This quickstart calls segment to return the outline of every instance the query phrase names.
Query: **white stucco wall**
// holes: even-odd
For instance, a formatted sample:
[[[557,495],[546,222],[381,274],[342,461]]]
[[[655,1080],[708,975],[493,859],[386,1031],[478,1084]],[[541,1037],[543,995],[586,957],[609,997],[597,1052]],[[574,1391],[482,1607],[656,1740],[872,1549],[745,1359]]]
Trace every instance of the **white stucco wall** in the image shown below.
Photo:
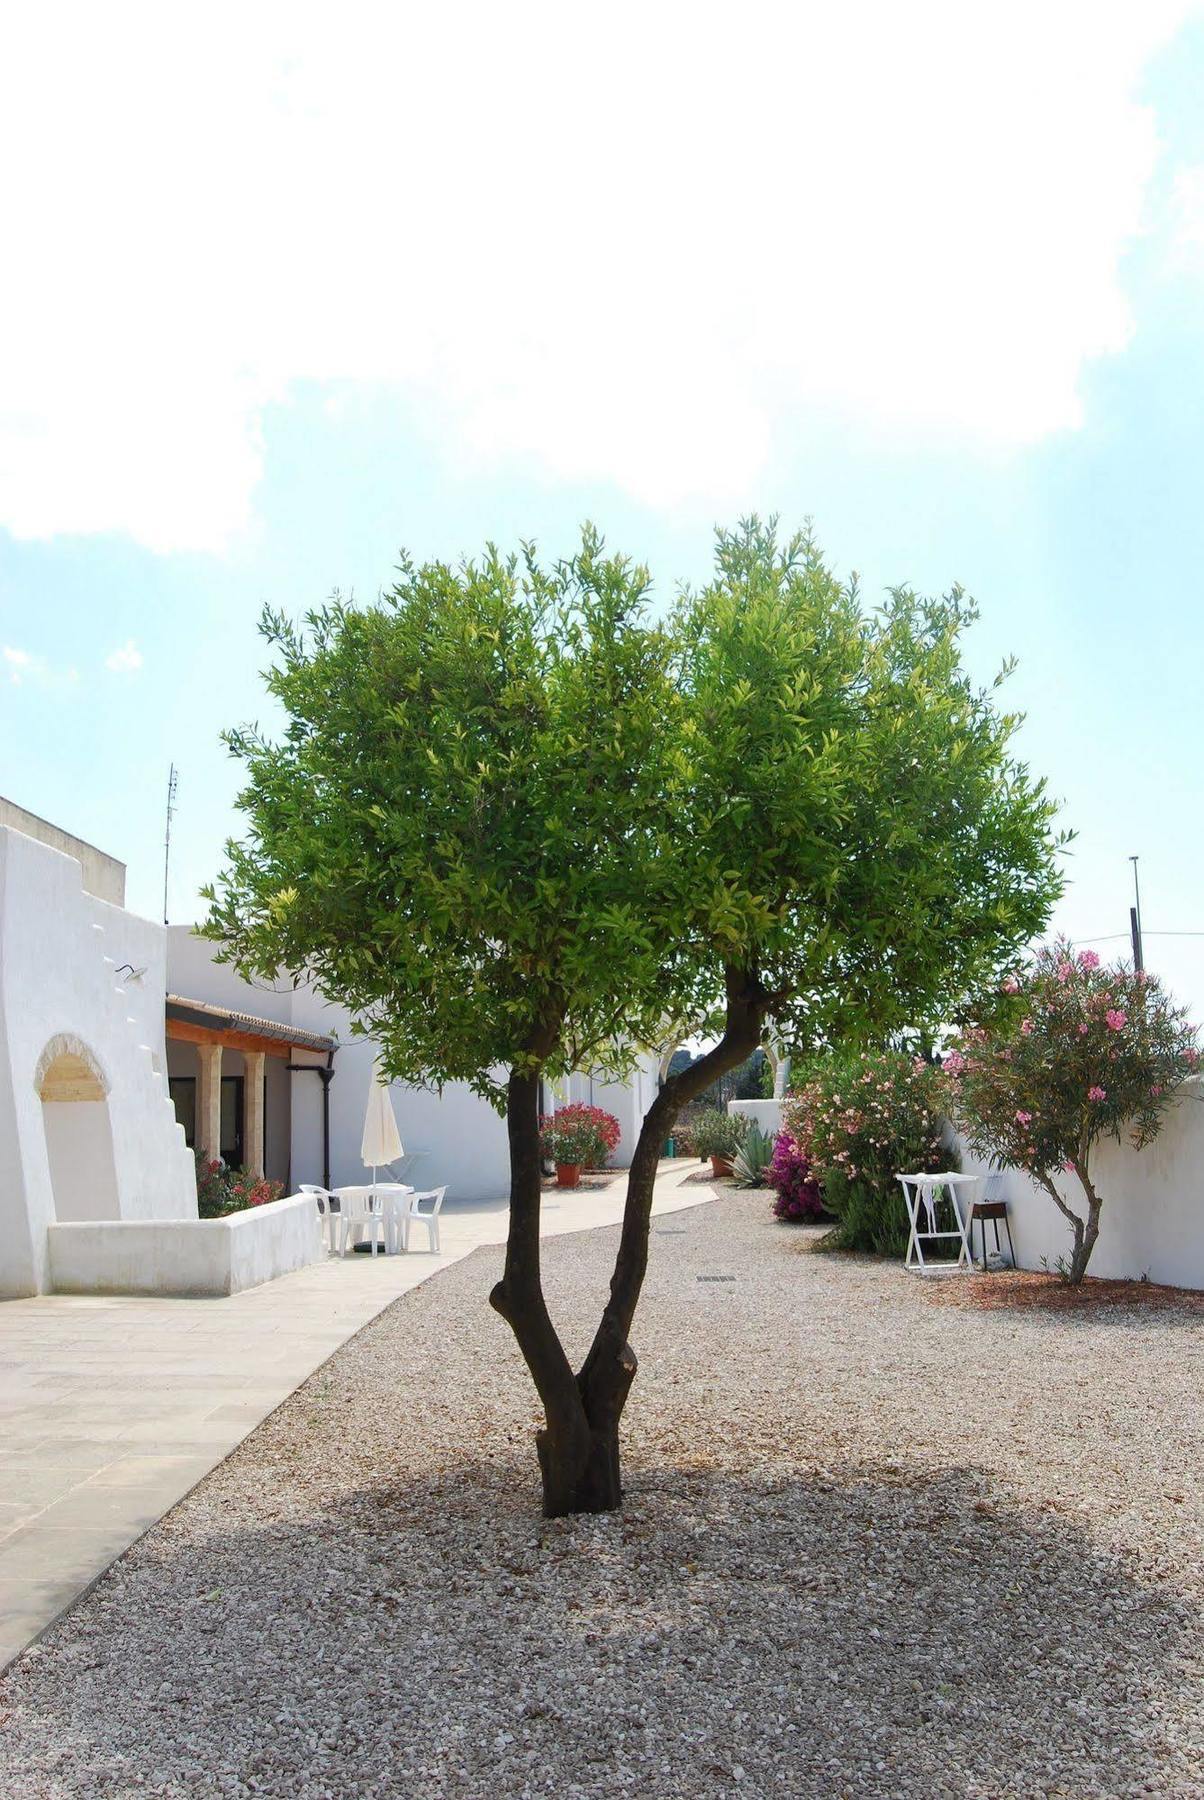
[[[733,1100],[728,1102],[728,1113],[740,1114],[754,1120],[764,1132],[774,1137],[782,1128],[782,1099],[757,1099],[755,1100]]]
[[[293,988],[286,978],[264,986],[243,982],[230,966],[213,962],[215,947],[182,926],[168,931],[168,991],[338,1039],[330,1090],[330,1173],[332,1186],[355,1183],[367,1177],[359,1150],[375,1051],[373,1040],[352,1036],[350,1014],[310,987]],[[508,1190],[508,1152],[504,1120],[464,1084],[450,1084],[440,1095],[394,1082],[391,1093],[407,1161],[399,1167],[405,1178],[420,1188],[447,1185],[450,1194],[465,1200],[494,1199]],[[322,1181],[322,1085],[316,1074],[294,1073],[289,1080],[290,1185]],[[301,1067],[325,1064],[325,1056],[297,1048],[288,1059]],[[279,1096],[269,1091],[268,1130],[271,1134],[280,1111]]]
[[[1204,1081],[1192,1080],[1169,1109],[1161,1133],[1154,1143],[1138,1154],[1127,1144],[1103,1143],[1092,1154],[1092,1179],[1103,1199],[1100,1236],[1089,1266],[1090,1275],[1115,1278],[1147,1277],[1156,1282],[1204,1289]],[[1017,1170],[994,1172],[970,1155],[962,1139],[957,1141],[965,1172],[984,1174],[983,1197],[1007,1199],[1018,1264],[1026,1268],[1054,1267],[1058,1258],[1069,1255],[1070,1229],[1050,1197]],[[1086,1207],[1074,1176],[1061,1179],[1059,1189],[1080,1214]]]
[[[0,825],[0,1296],[40,1292],[48,1281],[47,1229],[57,1216],[85,1217],[102,1205],[109,1176],[81,1144],[67,1145],[71,1118],[52,1114],[53,1167],[38,1079],[39,1061],[55,1040],[83,1047],[103,1082],[105,1098],[89,1104],[106,1110],[118,1207],[122,1219],[196,1219],[193,1160],[183,1141],[166,1088],[163,1019],[165,953],[162,929],[86,892],[78,860],[10,827]],[[103,1135],[94,1118],[85,1133],[97,1155]]]
[[[605,1075],[577,1072],[554,1085],[554,1104],[582,1103],[598,1106],[618,1119],[621,1133],[620,1141],[609,1159],[609,1167],[629,1166],[646,1112],[656,1098],[660,1057],[650,1053],[642,1056],[628,1079],[619,1081],[608,1079]]]
[[[508,1147],[504,1119],[464,1084],[450,1084],[439,1094],[394,1082],[390,1092],[407,1161],[396,1168],[413,1186],[423,1189],[447,1185],[450,1194],[462,1200],[494,1199],[508,1191]],[[300,999],[294,1024],[339,1036],[330,1095],[332,1186],[366,1180],[360,1145],[376,1047],[371,1039],[351,1037],[350,1017],[343,1008],[323,1004],[309,993]],[[321,1088],[316,1076],[293,1075],[293,1181],[321,1181]]]
[[[82,883],[85,891],[118,907],[124,906],[126,869],[122,862],[96,847],[9,800],[0,796],[0,826],[8,826],[74,858],[80,864]]]
[[[317,1261],[325,1254],[318,1213],[312,1196],[293,1195],[224,1219],[51,1225],[49,1236],[49,1261],[53,1287],[59,1292],[150,1294],[199,1297],[231,1295]]]

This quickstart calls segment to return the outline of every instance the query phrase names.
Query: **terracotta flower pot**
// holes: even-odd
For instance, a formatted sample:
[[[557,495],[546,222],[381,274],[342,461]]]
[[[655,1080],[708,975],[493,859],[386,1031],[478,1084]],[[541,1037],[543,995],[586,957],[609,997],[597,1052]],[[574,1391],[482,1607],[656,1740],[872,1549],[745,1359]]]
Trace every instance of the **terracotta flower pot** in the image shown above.
[[[566,1164],[556,1163],[556,1183],[559,1188],[576,1188],[580,1182],[582,1170],[582,1164]]]
[[[726,1157],[713,1154],[711,1158],[712,1173],[716,1178],[732,1176],[733,1172],[732,1162]]]

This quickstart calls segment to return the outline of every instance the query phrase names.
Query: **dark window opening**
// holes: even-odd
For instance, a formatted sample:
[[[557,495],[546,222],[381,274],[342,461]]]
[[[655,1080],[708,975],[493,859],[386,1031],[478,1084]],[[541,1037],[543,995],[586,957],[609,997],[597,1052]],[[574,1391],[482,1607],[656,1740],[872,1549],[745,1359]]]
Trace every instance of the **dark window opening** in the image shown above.
[[[222,1076],[221,1081],[221,1138],[220,1153],[224,1161],[233,1168],[242,1168],[244,1160],[244,1078],[240,1076]],[[196,1148],[196,1099],[197,1079],[193,1077],[170,1076],[168,1084],[170,1096],[174,1104],[177,1120],[184,1129],[186,1142],[190,1149]]]

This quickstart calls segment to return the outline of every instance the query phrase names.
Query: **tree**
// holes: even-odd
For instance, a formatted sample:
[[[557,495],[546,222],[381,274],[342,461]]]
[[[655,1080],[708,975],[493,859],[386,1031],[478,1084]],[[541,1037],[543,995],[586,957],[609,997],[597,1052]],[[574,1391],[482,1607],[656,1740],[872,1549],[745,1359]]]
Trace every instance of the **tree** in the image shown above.
[[[1135,1149],[1143,1149],[1157,1136],[1173,1093],[1198,1067],[1196,1036],[1183,1009],[1173,1005],[1157,981],[1120,963],[1105,968],[1092,950],[1075,955],[1067,940],[1040,949],[1024,976],[1009,975],[1003,986],[1009,1001],[989,1025],[971,1029],[944,1063],[951,1112],[974,1152],[997,1166],[1022,1169],[1047,1192],[1070,1226],[1073,1252],[1058,1266],[1069,1284],[1081,1283],[1098,1237],[1103,1200],[1091,1172],[1092,1154],[1101,1139],[1127,1136]],[[1058,1176],[1075,1178],[1086,1203],[1081,1213],[1059,1191]]]
[[[774,527],[754,520],[718,537],[716,580],[682,599],[663,627],[647,617],[645,571],[604,553],[589,528],[575,557],[544,570],[531,551],[460,567],[402,565],[398,584],[372,609],[332,602],[299,633],[276,615],[265,623],[280,660],[267,678],[289,721],[279,744],[247,730],[228,737],[247,769],[248,840],[230,846],[208,928],[245,972],[306,971],[379,1037],[390,1074],[417,1083],[465,1079],[506,1110],[511,1160],[510,1222],[504,1275],[490,1298],[513,1329],[544,1406],[537,1442],[547,1513],[602,1509],[620,1503],[619,1424],[637,1366],[629,1335],[644,1276],[656,1161],[681,1109],[757,1049],[772,1017],[813,1040],[869,1018],[882,1030],[948,1011],[998,976],[1045,918],[1058,886],[1049,800],[1007,750],[1015,722],[973,687],[960,665],[959,635],[973,615],[959,595],[928,602],[900,590],[876,616],[830,574],[807,533],[780,545]],[[628,1067],[638,1046],[708,1031],[719,1041],[662,1085],[635,1146],[610,1293],[586,1361],[575,1375],[548,1316],[539,1274],[538,1078],[579,1066]]]
[[[824,563],[809,531],[780,543],[774,524],[753,519],[717,536],[715,578],[702,592],[684,595],[673,624],[681,643],[689,766],[688,814],[674,840],[679,856],[678,979],[691,988],[697,1020],[706,1014],[723,1035],[707,1054],[663,1083],[641,1129],[630,1169],[624,1221],[608,1302],[579,1379],[592,1430],[613,1459],[612,1504],[618,1500],[618,1421],[638,1365],[628,1339],[644,1275],[657,1156],[680,1111],[773,1031],[798,1047],[885,1037],[906,1027],[932,1027],[970,1007],[1044,923],[1060,887],[1051,800],[1009,749],[1019,718],[996,710],[992,691],[978,690],[961,664],[960,639],[977,614],[958,589],[935,601],[894,589],[879,614],[865,613],[855,585],[842,586]]]
[[[538,1440],[548,1511],[570,1508],[591,1446],[575,1377],[544,1304],[540,1273],[539,1079],[607,1058],[619,1063],[674,1005],[663,943],[648,928],[660,913],[657,866],[679,806],[681,698],[671,672],[672,639],[645,619],[646,573],[620,557],[608,558],[589,529],[575,557],[545,569],[531,551],[452,567],[403,561],[395,587],[371,608],[335,601],[308,615],[303,631],[270,612],[262,627],[277,656],[266,682],[287,720],[279,742],[253,728],[229,732],[226,742],[245,767],[246,841],[230,843],[206,930],[248,977],[290,970],[343,1003],[378,1041],[390,1076],[435,1087],[462,1079],[506,1113],[511,1165],[510,1219],[504,1273],[490,1299],[513,1329],[544,1406],[547,1424]]]

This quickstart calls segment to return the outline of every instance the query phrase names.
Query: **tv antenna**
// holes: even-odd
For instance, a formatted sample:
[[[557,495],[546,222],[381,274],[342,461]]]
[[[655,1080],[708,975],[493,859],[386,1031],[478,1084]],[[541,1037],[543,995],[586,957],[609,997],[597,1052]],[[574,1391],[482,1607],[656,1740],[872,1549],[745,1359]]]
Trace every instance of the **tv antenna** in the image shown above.
[[[169,766],[169,775],[167,789],[164,855],[163,919],[165,927],[168,923],[168,887],[172,822],[176,807],[176,800],[178,776],[174,762]]]

